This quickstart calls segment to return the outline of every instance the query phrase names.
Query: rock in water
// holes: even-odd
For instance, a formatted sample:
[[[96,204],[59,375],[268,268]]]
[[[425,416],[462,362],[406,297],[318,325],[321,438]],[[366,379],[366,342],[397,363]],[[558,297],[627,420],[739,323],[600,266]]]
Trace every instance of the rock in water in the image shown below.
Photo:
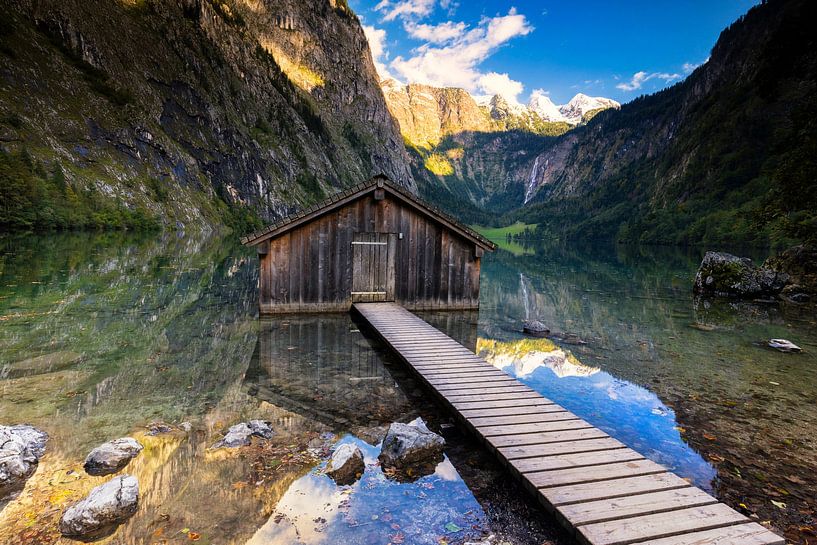
[[[541,322],[537,320],[526,320],[523,325],[523,333],[533,336],[538,337],[544,337],[550,333],[550,329]]]
[[[696,294],[707,295],[745,297],[754,297],[776,295],[780,293],[789,281],[789,275],[783,272],[778,272],[767,267],[757,268],[750,259],[737,257],[728,253],[716,252],[707,252],[700,266],[695,278],[693,290]]]
[[[776,349],[782,352],[801,352],[801,348],[790,341],[783,339],[771,339],[768,343],[768,347]]]
[[[147,435],[153,436],[166,433],[169,433],[173,431],[173,427],[163,422],[159,421],[155,421],[150,423],[146,426],[148,430]]]
[[[271,438],[274,434],[270,422],[259,420],[252,420],[248,422],[244,422],[231,426],[226,433],[224,438],[214,444],[211,448],[231,448],[249,445],[251,442],[251,437],[256,436],[265,439]]]
[[[339,485],[345,485],[353,483],[365,470],[365,466],[363,454],[359,447],[353,444],[347,443],[338,447],[333,454],[326,473]]]
[[[96,476],[107,475],[118,471],[126,466],[132,458],[139,454],[144,447],[135,439],[130,437],[124,437],[107,442],[92,450],[86,458],[84,465],[84,469],[88,474]]]
[[[91,490],[87,497],[72,505],[65,510],[59,522],[59,529],[63,536],[78,538],[98,538],[109,534],[120,524],[137,512],[139,493],[138,482],[135,477],[128,475],[121,475]]]
[[[437,461],[442,459],[443,448],[445,444],[443,437],[429,430],[420,417],[407,424],[392,422],[384,439],[379,459],[384,466],[403,468],[418,463]]]
[[[24,487],[26,481],[35,471],[39,461],[44,453],[48,435],[44,432],[28,425],[0,426],[0,501],[10,498]]]

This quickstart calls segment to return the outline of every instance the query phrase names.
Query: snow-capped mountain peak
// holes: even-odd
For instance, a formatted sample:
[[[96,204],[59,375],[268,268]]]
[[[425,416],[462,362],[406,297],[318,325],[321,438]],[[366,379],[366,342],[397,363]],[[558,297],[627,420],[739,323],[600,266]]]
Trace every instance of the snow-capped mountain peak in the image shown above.
[[[560,112],[568,122],[575,124],[581,122],[586,114],[594,110],[612,108],[620,109],[620,104],[614,100],[602,97],[591,97],[582,93],[578,93],[565,105],[559,107]]]
[[[526,106],[500,95],[488,96],[473,96],[478,105],[487,108],[494,119],[502,119],[512,116],[528,116],[534,114],[546,122],[566,122],[572,125],[577,125],[587,120],[584,115],[595,110],[611,108],[620,108],[620,104],[614,100],[602,97],[592,97],[579,92],[567,104],[557,105],[547,96],[541,93],[534,93]]]
[[[565,121],[564,117],[560,111],[558,106],[547,96],[543,94],[533,94],[528,104],[528,109],[537,114],[545,121]]]

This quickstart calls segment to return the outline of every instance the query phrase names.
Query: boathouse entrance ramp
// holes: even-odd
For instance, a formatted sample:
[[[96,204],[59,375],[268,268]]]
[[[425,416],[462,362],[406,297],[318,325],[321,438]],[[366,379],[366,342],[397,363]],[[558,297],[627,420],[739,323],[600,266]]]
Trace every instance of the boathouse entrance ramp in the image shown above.
[[[785,540],[620,442],[506,374],[398,304],[391,302],[356,302],[352,307],[378,335],[443,403],[462,424],[466,426],[581,543],[587,545],[785,545]]]

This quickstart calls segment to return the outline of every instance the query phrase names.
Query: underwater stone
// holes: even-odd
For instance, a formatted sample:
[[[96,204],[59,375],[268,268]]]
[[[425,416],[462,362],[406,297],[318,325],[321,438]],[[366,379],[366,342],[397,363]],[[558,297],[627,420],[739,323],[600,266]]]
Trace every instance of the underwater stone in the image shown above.
[[[148,430],[147,435],[153,436],[165,433],[169,433],[173,431],[173,427],[168,424],[158,421],[160,422],[152,422],[146,426]]]
[[[349,442],[338,447],[333,454],[326,473],[339,485],[345,485],[353,483],[365,469],[365,464],[363,454],[359,447]]]
[[[441,459],[445,442],[443,437],[429,430],[420,417],[407,424],[401,423],[391,423],[383,443],[379,459],[383,465],[401,468],[414,464],[433,461]]]
[[[102,537],[115,529],[117,525],[128,519],[137,511],[139,494],[138,480],[134,477],[129,475],[122,475],[92,489],[87,497],[72,505],[65,510],[59,522],[59,529],[63,536],[85,538]]]
[[[776,349],[782,352],[801,352],[801,348],[790,341],[783,339],[771,339],[768,343],[768,347]]]
[[[537,320],[526,320],[523,325],[523,333],[533,336],[538,337],[544,337],[550,333],[550,329],[546,325],[541,322]]]
[[[84,469],[88,474],[96,476],[107,475],[118,471],[126,466],[132,458],[136,456],[142,451],[143,447],[136,439],[129,437],[124,437],[104,443],[91,451],[86,458],[84,465]]]
[[[27,480],[35,471],[39,461],[44,453],[48,435],[44,432],[29,425],[22,425],[8,426],[0,425],[0,500],[8,499],[21,490]]]
[[[215,449],[220,448],[231,448],[249,445],[251,442],[251,437],[256,436],[265,439],[271,438],[274,434],[270,422],[259,420],[252,420],[248,422],[244,422],[231,426],[226,433],[224,438],[214,444],[211,448]]]

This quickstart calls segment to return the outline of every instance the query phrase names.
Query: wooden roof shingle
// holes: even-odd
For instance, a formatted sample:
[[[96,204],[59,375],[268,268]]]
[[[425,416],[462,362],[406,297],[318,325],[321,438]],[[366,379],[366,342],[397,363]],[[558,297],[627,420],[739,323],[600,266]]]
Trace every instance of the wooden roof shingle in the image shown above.
[[[421,199],[406,189],[394,183],[384,175],[379,175],[346,190],[338,192],[323,201],[281,219],[241,239],[243,245],[255,245],[267,240],[275,238],[299,226],[325,214],[343,205],[362,197],[378,188],[383,188],[403,202],[488,251],[494,251],[496,245],[469,227],[463,224],[435,206]]]

